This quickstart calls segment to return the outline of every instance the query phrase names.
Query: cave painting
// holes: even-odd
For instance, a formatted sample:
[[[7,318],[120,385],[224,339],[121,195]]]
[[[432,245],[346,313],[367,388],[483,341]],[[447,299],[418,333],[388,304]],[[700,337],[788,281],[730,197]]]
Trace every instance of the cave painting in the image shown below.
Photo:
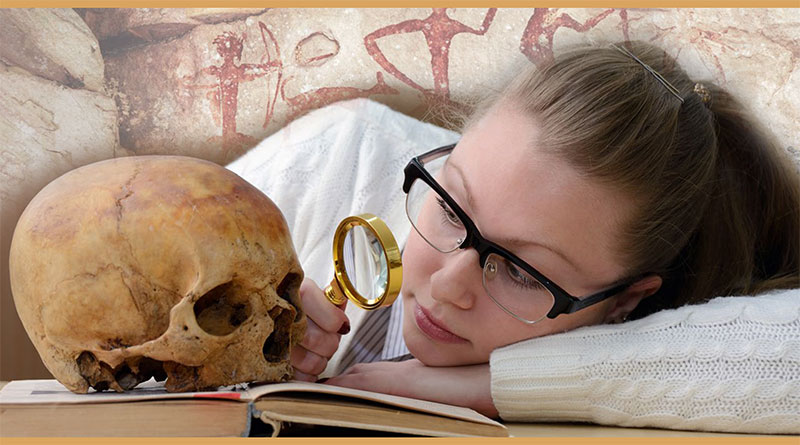
[[[353,87],[325,87],[302,93],[292,96],[285,96],[284,87],[292,78],[287,78],[281,86],[281,97],[291,108],[286,121],[290,121],[307,111],[319,108],[326,105],[339,101],[357,98],[368,97],[375,94],[399,94],[399,91],[387,85],[384,80],[382,72],[376,72],[376,84],[370,88],[366,89],[361,89]]]
[[[497,8],[488,9],[481,26],[476,29],[470,27],[449,17],[445,8],[434,8],[432,14],[423,20],[416,19],[408,20],[381,28],[369,34],[363,39],[368,53],[384,70],[404,83],[421,92],[429,102],[435,102],[442,101],[446,103],[451,103],[448,71],[449,63],[449,52],[452,39],[456,34],[467,33],[478,35],[484,35],[493,21]],[[426,40],[431,56],[431,62],[433,77],[433,90],[423,87],[414,81],[388,60],[378,46],[377,41],[382,38],[393,35],[415,32],[422,32]]]
[[[323,65],[338,54],[340,49],[340,44],[336,39],[322,32],[315,32],[302,39],[296,46],[294,54],[296,65],[302,67],[314,67]]]
[[[265,51],[259,63],[240,63],[246,33],[240,35],[226,30],[212,41],[223,60],[222,64],[203,68],[198,75],[213,76],[214,83],[206,85],[185,85],[189,88],[210,90],[207,95],[211,101],[213,118],[222,128],[222,136],[211,137],[210,141],[221,141],[222,147],[229,155],[256,144],[256,139],[236,131],[239,84],[263,77],[267,78],[267,95],[264,128],[271,122],[279,95],[289,108],[285,121],[290,121],[308,111],[337,101],[382,94],[399,94],[399,91],[387,85],[382,72],[377,72],[375,84],[369,88],[343,87],[322,87],[288,97],[285,86],[294,77],[284,78],[280,49],[274,36],[263,22],[258,23]],[[424,19],[411,19],[380,28],[363,37],[366,50],[385,72],[421,93],[428,104],[441,103],[458,106],[450,97],[449,60],[451,43],[454,36],[465,33],[482,36],[486,34],[496,15],[497,8],[488,8],[481,25],[473,28],[449,17],[445,8],[433,8],[431,14]],[[621,31],[623,38],[628,39],[628,18],[626,9],[606,9],[580,23],[568,13],[548,8],[535,8],[520,39],[520,51],[536,65],[552,60],[554,35],[561,27],[580,32],[589,31],[616,11],[621,19]],[[388,36],[422,32],[431,56],[432,88],[424,87],[413,80],[387,58],[378,45],[379,40]],[[294,52],[294,61],[298,67],[312,68],[324,65],[339,54],[340,44],[333,36],[320,32],[314,32],[298,42]]]
[[[376,82],[371,88],[341,87],[324,87],[302,92],[290,97],[286,93],[286,85],[290,84],[294,77],[287,77],[280,86],[282,99],[289,107],[286,120],[290,121],[310,110],[316,109],[335,102],[352,99],[368,97],[377,94],[389,95],[399,94],[399,91],[387,85],[384,80],[383,73],[376,72]],[[299,41],[295,48],[295,62],[299,67],[308,68],[318,67],[333,59],[339,53],[340,45],[337,39],[331,35],[320,32],[314,32]]]
[[[263,22],[259,22],[259,28],[266,51],[260,63],[240,63],[246,34],[239,35],[230,31],[226,31],[216,37],[212,42],[216,47],[217,52],[223,59],[222,64],[203,68],[198,75],[212,76],[216,80],[210,85],[188,84],[187,80],[191,80],[196,76],[187,76],[182,79],[185,86],[194,89],[209,89],[207,96],[211,101],[211,110],[215,120],[219,125],[221,116],[222,135],[209,138],[209,142],[221,142],[222,148],[228,155],[236,154],[243,148],[248,148],[256,143],[256,139],[238,132],[236,126],[239,84],[267,76],[268,85],[272,83],[274,77],[274,93],[270,94],[273,89],[268,87],[264,128],[271,121],[280,86],[283,68],[276,39]]]
[[[581,23],[565,12],[560,14],[558,9],[542,8],[535,8],[534,13],[530,18],[520,41],[520,51],[533,63],[538,66],[543,63],[547,63],[553,59],[553,41],[555,33],[561,28],[567,28],[579,32],[585,32],[595,27],[600,22],[613,13],[616,9],[607,9]],[[622,20],[621,28],[623,39],[629,40],[627,9],[619,9],[619,15]]]

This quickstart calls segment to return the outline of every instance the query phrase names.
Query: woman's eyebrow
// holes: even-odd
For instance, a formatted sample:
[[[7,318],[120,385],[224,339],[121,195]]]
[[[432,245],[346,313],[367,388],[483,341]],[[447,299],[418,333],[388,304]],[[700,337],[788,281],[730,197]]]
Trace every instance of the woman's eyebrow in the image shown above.
[[[515,237],[506,237],[493,240],[496,243],[502,246],[515,246],[520,247],[535,246],[543,248],[550,251],[561,258],[576,270],[580,272],[581,270],[577,263],[572,260],[562,252],[554,247],[544,243]],[[445,166],[451,166],[461,179],[469,207],[476,213],[477,207],[470,189],[470,186],[466,179],[466,176],[459,166],[448,158],[445,163]]]
[[[581,268],[573,261],[561,251],[549,245],[540,242],[510,237],[512,238],[501,238],[496,241],[499,244],[503,246],[520,246],[518,247],[535,246],[540,247],[550,251],[561,258],[575,270],[581,273]]]
[[[448,158],[445,163],[445,167],[449,166],[453,168],[460,178],[462,183],[464,187],[465,193],[467,199],[467,203],[472,210],[475,211],[477,210],[473,197],[470,186],[466,179],[466,176],[459,166],[453,162],[451,158]]]

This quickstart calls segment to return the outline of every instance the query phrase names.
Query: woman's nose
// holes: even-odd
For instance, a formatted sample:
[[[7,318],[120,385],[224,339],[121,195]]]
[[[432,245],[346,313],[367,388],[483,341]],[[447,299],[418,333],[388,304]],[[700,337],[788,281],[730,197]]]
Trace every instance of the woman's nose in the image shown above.
[[[482,279],[482,271],[479,265],[479,254],[473,249],[458,250],[443,255],[441,268],[431,275],[431,297],[441,302],[447,302],[463,309],[470,309],[473,305],[478,294],[483,292]]]

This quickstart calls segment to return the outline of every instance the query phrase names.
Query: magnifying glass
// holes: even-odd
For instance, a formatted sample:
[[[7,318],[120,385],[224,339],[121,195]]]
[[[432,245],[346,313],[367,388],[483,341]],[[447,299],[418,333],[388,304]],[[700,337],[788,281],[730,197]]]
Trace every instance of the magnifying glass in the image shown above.
[[[371,310],[391,305],[399,293],[402,281],[402,267],[400,251],[396,241],[388,226],[377,216],[366,213],[355,216],[350,216],[341,221],[335,232],[333,242],[334,278],[324,291],[325,296],[334,304],[341,305],[348,299],[361,308]]]

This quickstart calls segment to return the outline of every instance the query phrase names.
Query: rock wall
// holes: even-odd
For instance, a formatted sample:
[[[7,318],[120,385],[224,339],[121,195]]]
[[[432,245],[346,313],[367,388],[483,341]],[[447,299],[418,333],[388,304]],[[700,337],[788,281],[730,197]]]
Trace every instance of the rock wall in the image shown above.
[[[742,99],[778,136],[784,147],[797,146],[800,109],[792,98],[800,97],[800,81],[798,71],[800,10],[752,9],[534,9],[290,9],[278,9],[213,24],[194,25],[190,30],[145,45],[119,49],[101,39],[100,44],[112,54],[106,57],[107,77],[117,85],[123,104],[119,133],[123,144],[138,153],[176,152],[196,155],[222,163],[229,162],[289,121],[311,109],[342,99],[367,96],[420,118],[435,104],[459,104],[489,88],[496,88],[523,63],[541,64],[567,45],[589,42],[598,43],[628,39],[648,40],[668,49],[696,80],[715,81]],[[176,30],[179,23],[196,23],[197,19],[177,18],[169,25]],[[113,21],[116,13],[109,12],[106,20]]]
[[[42,187],[65,172],[92,162],[126,154],[119,146],[117,105],[105,88],[104,65],[97,39],[78,14],[71,9],[0,9],[0,120],[0,260],[0,380],[49,376],[24,331],[14,308],[9,282],[8,255],[14,227],[25,206]]]

